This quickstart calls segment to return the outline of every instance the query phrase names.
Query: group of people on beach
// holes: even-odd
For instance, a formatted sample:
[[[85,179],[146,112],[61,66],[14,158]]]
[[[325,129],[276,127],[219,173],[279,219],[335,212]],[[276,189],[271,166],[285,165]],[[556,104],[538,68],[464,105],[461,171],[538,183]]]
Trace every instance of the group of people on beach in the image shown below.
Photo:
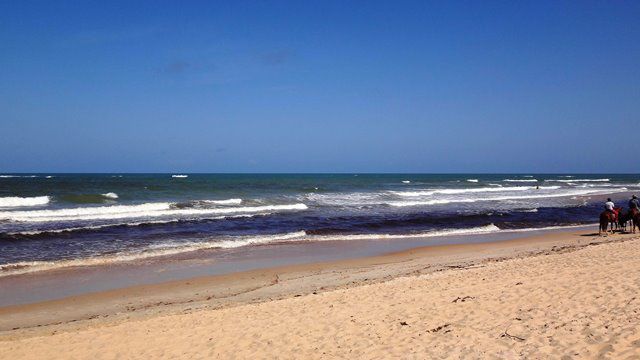
[[[616,207],[611,198],[608,198],[604,205],[605,211],[600,214],[599,221],[599,235],[603,232],[607,234],[614,232],[614,225],[616,229],[622,229],[622,231],[626,231],[628,223],[631,222],[631,231],[635,233],[636,229],[640,230],[640,201],[636,195],[633,195],[628,203],[629,209],[626,213],[622,207]]]
[[[635,214],[636,212],[640,210],[640,201],[636,195],[632,195],[632,198],[628,201],[629,211]],[[615,210],[615,205],[612,200],[611,198],[607,198],[607,200],[604,205],[606,211],[616,214]]]

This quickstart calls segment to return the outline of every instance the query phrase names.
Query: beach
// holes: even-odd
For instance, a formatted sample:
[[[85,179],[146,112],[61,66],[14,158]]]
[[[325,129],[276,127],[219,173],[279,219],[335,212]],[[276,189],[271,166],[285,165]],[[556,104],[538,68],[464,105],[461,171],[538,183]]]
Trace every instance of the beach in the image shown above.
[[[640,303],[637,296],[640,285],[640,235],[597,236],[593,231],[568,231],[494,242],[430,246],[370,257],[271,268],[118,289],[23,305],[0,307],[0,357],[5,358],[315,358],[532,358],[634,358],[640,355],[639,315]]]
[[[437,1],[118,2],[41,2],[4,1],[0,6],[0,79],[0,315],[0,360],[45,359],[640,359],[640,233],[631,232],[629,221],[640,225],[640,167],[633,160],[639,149],[636,135],[605,148],[604,129],[636,130],[640,111],[640,2],[453,2]]]

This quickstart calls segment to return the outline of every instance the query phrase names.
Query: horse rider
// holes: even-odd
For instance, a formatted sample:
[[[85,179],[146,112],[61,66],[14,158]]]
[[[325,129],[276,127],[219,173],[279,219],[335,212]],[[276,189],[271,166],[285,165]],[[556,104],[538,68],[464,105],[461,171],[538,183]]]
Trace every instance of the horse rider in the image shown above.
[[[605,210],[612,213],[612,214],[616,215],[616,214],[614,210],[615,205],[614,204],[611,199],[612,198],[607,198],[607,202],[605,202],[604,207],[605,205]]]
[[[632,195],[632,198],[630,199],[628,204],[629,206],[630,211],[635,214],[637,212],[640,210],[640,201],[637,197],[636,195]]]

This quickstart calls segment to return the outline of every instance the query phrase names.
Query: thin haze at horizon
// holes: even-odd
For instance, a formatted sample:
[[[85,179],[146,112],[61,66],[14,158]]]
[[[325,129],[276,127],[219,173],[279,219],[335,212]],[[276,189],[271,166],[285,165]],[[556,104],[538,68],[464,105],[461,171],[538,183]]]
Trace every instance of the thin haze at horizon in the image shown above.
[[[0,9],[0,172],[528,172],[610,172],[639,173],[637,157],[640,143],[640,2],[552,1],[505,2],[497,1],[356,1],[136,2],[2,1]]]

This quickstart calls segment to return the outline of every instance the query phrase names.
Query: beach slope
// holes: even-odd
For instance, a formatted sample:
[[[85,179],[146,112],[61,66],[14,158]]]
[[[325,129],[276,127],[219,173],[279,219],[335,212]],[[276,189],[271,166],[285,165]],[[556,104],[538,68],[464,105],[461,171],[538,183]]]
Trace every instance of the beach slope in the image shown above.
[[[257,303],[214,309],[184,309],[179,313],[126,318],[116,322],[93,321],[81,326],[48,332],[5,334],[0,343],[0,358],[212,358],[398,358],[459,357],[468,358],[505,357],[638,358],[640,350],[640,239],[626,237],[616,241],[597,242],[576,248],[559,248],[536,255],[479,262],[474,265],[417,275],[396,277],[391,280]]]

